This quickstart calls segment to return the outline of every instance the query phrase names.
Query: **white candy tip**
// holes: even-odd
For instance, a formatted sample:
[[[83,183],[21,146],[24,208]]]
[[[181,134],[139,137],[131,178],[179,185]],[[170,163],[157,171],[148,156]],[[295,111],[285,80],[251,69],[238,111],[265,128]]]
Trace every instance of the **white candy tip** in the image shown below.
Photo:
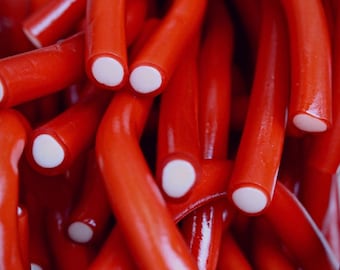
[[[173,198],[179,198],[183,196],[191,189],[195,182],[196,178],[196,174],[195,170],[190,162],[183,160],[172,160],[165,165],[162,172],[162,187],[165,193],[169,196]]]
[[[150,93],[159,89],[162,83],[162,76],[159,71],[155,68],[148,66],[140,66],[134,69],[133,69],[130,75],[129,80],[132,87],[135,91],[142,94],[146,94]]]
[[[75,242],[80,243],[86,243],[90,241],[92,239],[93,235],[93,231],[91,227],[86,224],[82,222],[76,221],[78,222],[73,222],[68,228],[68,234],[71,239]]]
[[[327,130],[327,126],[325,122],[317,118],[310,115],[303,113],[301,113],[294,116],[293,121],[294,125],[299,129],[303,131],[310,132],[323,132]]]
[[[32,148],[32,154],[34,159],[37,164],[43,168],[54,168],[60,165],[63,161],[65,157],[65,154],[63,149],[59,143],[51,136],[46,134],[42,134],[42,135],[37,136],[34,140]]]
[[[29,269],[34,270],[42,270],[44,269],[40,266],[34,263],[31,263],[31,268]]]
[[[102,56],[104,57],[99,57],[93,62],[91,70],[93,76],[97,82],[104,85],[109,87],[113,87],[117,86],[122,83],[124,76],[124,69],[121,63],[115,59],[111,57],[106,57]]]
[[[267,205],[268,201],[268,199],[266,195],[260,189],[251,187],[242,187],[235,190],[232,195],[232,199],[235,205],[241,210],[246,213],[251,214],[255,214],[259,213],[263,210],[264,210]]]

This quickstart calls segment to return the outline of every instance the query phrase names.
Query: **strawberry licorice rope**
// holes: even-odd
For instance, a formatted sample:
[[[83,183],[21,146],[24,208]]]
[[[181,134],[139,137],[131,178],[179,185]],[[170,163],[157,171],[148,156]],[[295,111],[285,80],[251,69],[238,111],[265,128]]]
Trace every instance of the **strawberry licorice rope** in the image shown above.
[[[321,3],[322,1],[313,0],[307,2],[299,0],[281,0],[286,15],[289,28],[289,34],[291,54],[291,70],[292,76],[291,91],[289,109],[289,118],[297,128],[307,132],[322,132],[328,129],[332,122],[331,85],[331,42],[325,13]]]
[[[28,130],[28,124],[22,115],[15,111],[10,109],[0,110],[0,142],[1,146],[0,159],[0,184],[1,188],[0,203],[0,214],[1,218],[0,225],[1,244],[0,255],[0,269],[16,269],[20,270],[27,269],[27,265],[23,264],[28,261],[23,259],[22,247],[19,241],[24,241],[24,239],[19,239],[20,235],[18,231],[18,206],[19,186],[18,163],[23,151],[26,141]]]
[[[84,50],[84,33],[79,33],[61,41],[54,45],[22,53],[1,59],[0,62],[0,107],[10,107],[16,105],[35,99],[39,97],[59,91],[68,86],[82,79],[84,72],[83,56]]]
[[[157,152],[157,175],[162,189],[165,194],[171,198],[179,199],[186,195],[199,180],[200,176],[200,151],[198,121],[198,79],[197,56],[197,38],[189,45],[187,53],[179,65],[174,75],[170,81],[167,87],[161,96],[158,129]]]
[[[27,155],[33,167],[42,173],[53,175],[59,174],[65,172],[74,162],[78,157],[88,149],[94,141],[96,131],[101,118],[111,98],[111,92],[105,91],[98,89],[92,85],[88,85],[79,101],[52,119],[33,130],[29,140],[29,145],[27,149]]]
[[[136,261],[140,267],[150,269],[196,269],[195,263],[186,245],[168,211],[142,153],[138,143],[145,122],[153,100],[149,98],[138,98],[123,91],[114,97],[105,114],[98,131],[96,147],[100,166],[103,174],[113,211],[120,225],[129,247]],[[158,241],[161,235],[163,241]]]
[[[206,8],[207,0],[201,0],[195,1],[195,3],[183,0],[174,0],[164,18],[162,18],[160,25],[148,39],[148,41],[131,64],[129,68],[130,70],[129,81],[134,91],[140,94],[156,94],[163,90],[167,84],[175,69],[178,61],[181,57],[187,46],[188,42],[192,39],[199,29],[203,19],[204,13]]]
[[[264,210],[270,203],[275,186],[277,173],[279,167],[285,132],[285,112],[289,87],[288,89],[288,58],[286,54],[286,31],[283,18],[279,5],[274,1],[268,1],[264,0],[262,3],[262,24],[260,41],[254,81],[252,89],[246,122],[244,127],[233,170],[228,189],[230,198],[239,209],[250,214],[257,214]]]
[[[79,21],[85,13],[86,5],[86,0],[53,0],[48,2],[47,2],[30,15],[23,23],[23,29],[26,35],[32,43],[38,48],[54,44],[60,39],[64,38],[74,30],[77,22]]]

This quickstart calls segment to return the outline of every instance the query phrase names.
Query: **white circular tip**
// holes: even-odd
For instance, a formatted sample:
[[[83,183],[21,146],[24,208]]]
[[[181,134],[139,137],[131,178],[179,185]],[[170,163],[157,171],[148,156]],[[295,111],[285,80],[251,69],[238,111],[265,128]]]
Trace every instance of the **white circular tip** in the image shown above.
[[[162,77],[160,73],[157,69],[150,66],[140,66],[133,69],[130,75],[129,80],[132,87],[136,92],[144,94],[150,93],[159,89],[162,83]]]
[[[310,132],[323,132],[327,130],[327,126],[325,122],[325,121],[322,120],[305,113],[300,113],[296,115],[295,115],[293,119],[293,122],[295,126],[299,129],[303,131]]]
[[[187,161],[183,160],[172,160],[165,165],[162,172],[162,187],[165,193],[169,196],[173,198],[179,198],[183,196],[191,189],[195,182],[196,178],[196,173],[191,163]]]
[[[29,269],[34,270],[43,270],[43,268],[37,264],[33,263],[31,263],[31,268]]]
[[[251,214],[256,214],[261,212],[266,206],[268,202],[267,196],[263,193],[260,189],[252,187],[242,187],[235,190],[232,195],[232,199],[235,205],[241,210],[246,213]]]
[[[42,134],[42,135],[37,136],[34,140],[32,148],[32,154],[35,162],[40,166],[44,168],[54,168],[60,165],[63,161],[65,157],[65,154],[63,149],[59,143],[51,136],[46,134]]]
[[[122,83],[122,82],[124,78],[124,69],[121,63],[115,59],[111,57],[108,57],[104,56],[102,57],[98,57],[93,63],[91,69],[92,74],[96,81],[100,83],[109,87],[112,87],[117,86]]]
[[[73,222],[68,228],[68,234],[71,239],[75,242],[80,243],[86,243],[90,241],[92,239],[93,235],[93,231],[91,227],[86,224],[82,222],[76,221],[77,222]]]

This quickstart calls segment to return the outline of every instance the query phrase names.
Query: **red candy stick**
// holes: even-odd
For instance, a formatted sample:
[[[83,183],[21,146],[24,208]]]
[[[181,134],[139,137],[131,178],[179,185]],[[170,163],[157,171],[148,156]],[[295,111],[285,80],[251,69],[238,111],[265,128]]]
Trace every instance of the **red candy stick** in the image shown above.
[[[64,88],[81,79],[84,73],[83,57],[84,49],[84,36],[80,33],[51,46],[4,58],[0,60],[0,107],[9,107],[23,103],[51,93],[56,92]]]
[[[28,127],[22,116],[14,110],[0,110],[0,185],[1,189],[0,204],[0,214],[1,218],[0,225],[1,244],[0,257],[0,268],[5,269],[16,269],[20,270],[26,267],[25,263],[22,259],[23,251],[20,242],[18,228],[18,216],[17,212],[19,187],[18,162],[21,157],[26,140]]]
[[[168,210],[144,158],[138,143],[144,125],[153,100],[149,98],[139,98],[124,92],[119,92],[113,99],[103,118],[97,134],[96,147],[99,163],[106,185],[114,215],[120,225],[128,246],[139,267],[147,269],[167,269],[171,268],[196,269],[195,263]],[[158,241],[161,234],[163,241]]]
[[[333,100],[332,98],[333,106],[333,124],[331,128],[324,133],[315,135],[312,142],[307,160],[308,164],[323,171],[333,174],[337,171],[340,161],[340,141],[338,140],[340,132],[340,62],[340,20],[338,15],[336,21],[334,30],[333,51]],[[340,15],[340,11],[336,10],[337,14]]]
[[[37,48],[48,46],[53,44],[68,34],[70,34],[75,27],[77,23],[85,13],[86,5],[86,0],[53,0],[47,2],[26,19],[23,24],[23,29],[26,35]]]
[[[112,0],[89,0],[87,3],[86,30],[86,65],[88,74],[97,84],[110,89],[114,89],[122,86],[125,81],[127,70],[127,50],[126,39],[125,18],[126,0],[110,1]]]
[[[157,156],[157,178],[159,179],[161,187],[165,194],[171,198],[178,199],[186,195],[193,187],[200,177],[200,161],[201,157],[200,153],[198,120],[198,84],[197,55],[196,39],[194,44],[188,48],[188,52],[170,81],[168,87],[164,92],[161,97],[158,127]]]
[[[203,18],[207,2],[206,0],[195,1],[195,3],[183,0],[175,0],[172,4],[159,26],[149,38],[147,42],[134,60],[130,66],[130,70],[129,81],[135,92],[142,94],[154,94],[158,93],[164,89],[173,73],[183,53],[192,39],[197,33]]]
[[[230,181],[228,191],[230,198],[239,209],[248,214],[260,214],[270,203],[274,189],[282,151],[285,132],[285,111],[287,102],[288,90],[288,58],[286,54],[286,30],[284,26],[284,21],[278,3],[272,3],[269,1],[264,1],[262,5],[263,15],[261,34],[255,77],[251,94],[247,117],[240,144],[237,153],[234,167]]]
[[[289,110],[289,118],[298,129],[308,132],[322,132],[327,130],[331,124],[332,120],[331,87],[331,52],[330,37],[326,19],[321,1],[315,0],[310,1],[292,0],[281,0],[288,21],[291,55],[291,70],[292,74],[291,91]]]
[[[264,216],[269,222],[280,239],[287,249],[297,262],[303,269],[325,269],[338,270],[340,266],[325,238],[306,210],[293,194],[280,183],[276,185],[275,193],[273,197],[273,201],[264,213]]]
[[[27,150],[27,156],[33,167],[43,174],[55,175],[66,171],[74,162],[79,155],[89,148],[94,141],[96,130],[102,115],[111,98],[111,92],[107,92],[102,90],[97,89],[91,85],[89,85],[82,97],[78,102],[54,118],[43,125],[37,128],[32,132]]]
[[[206,29],[207,29],[199,55],[199,119],[201,145],[203,153],[203,158],[208,159],[214,158],[223,159],[227,159],[230,115],[231,81],[231,65],[233,49],[233,30],[230,16],[224,2],[219,0],[214,0],[209,3],[206,18]]]
[[[103,237],[106,235],[111,215],[111,211],[103,181],[102,176],[100,171],[93,151],[90,151],[88,159],[84,179],[85,183],[83,185],[80,196],[70,214],[68,218],[68,226],[67,231],[70,238],[77,243],[97,243],[103,240]]]

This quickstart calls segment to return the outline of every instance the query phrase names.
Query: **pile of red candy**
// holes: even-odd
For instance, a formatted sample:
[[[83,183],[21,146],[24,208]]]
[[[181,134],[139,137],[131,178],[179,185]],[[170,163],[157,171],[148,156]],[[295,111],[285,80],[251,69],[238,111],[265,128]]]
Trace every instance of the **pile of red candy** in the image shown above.
[[[166,0],[1,0],[0,8],[0,270],[42,270],[165,269],[306,270],[338,270],[340,258],[340,182],[337,170],[340,160],[340,6],[337,0]]]

